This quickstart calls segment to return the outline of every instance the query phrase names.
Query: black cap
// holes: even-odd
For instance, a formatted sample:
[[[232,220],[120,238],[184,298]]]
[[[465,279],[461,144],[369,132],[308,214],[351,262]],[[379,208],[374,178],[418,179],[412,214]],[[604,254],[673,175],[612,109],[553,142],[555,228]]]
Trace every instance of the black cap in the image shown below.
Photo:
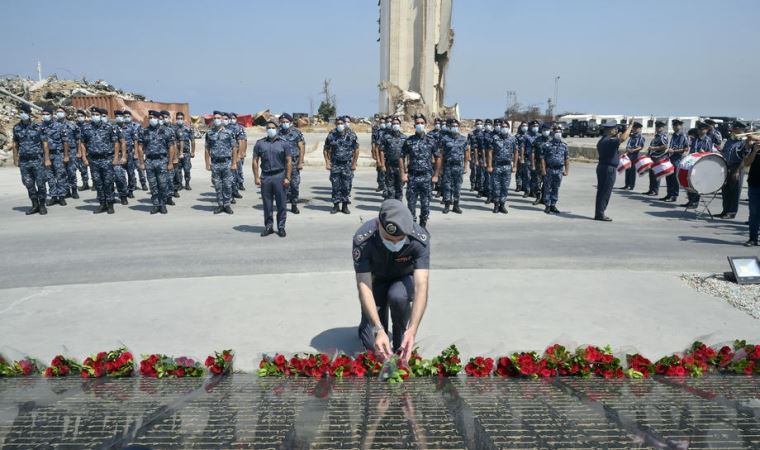
[[[413,218],[409,208],[400,201],[395,199],[387,199],[381,205],[379,215],[379,221],[385,232],[393,236],[402,236],[411,234],[413,231]]]
[[[746,129],[747,127],[747,125],[746,124],[738,120],[733,122],[732,127],[734,129]]]
[[[709,125],[711,126],[716,125],[716,121],[708,118],[704,122]]]
[[[216,110],[214,110],[212,114],[213,115],[223,115],[225,114],[220,111]]]
[[[661,121],[656,121],[655,123],[655,127],[662,127],[666,126],[666,123]]]
[[[426,124],[427,120],[426,117],[421,113],[420,113],[413,115],[413,120],[422,119]]]
[[[454,124],[459,125],[459,121],[457,119],[453,118],[450,118],[446,120],[446,125],[450,127],[454,125]]]
[[[709,125],[707,123],[699,121],[696,125],[697,127],[697,129],[705,129],[709,128]]]
[[[483,121],[483,120],[478,118],[478,119],[475,120],[476,125],[478,122],[482,123]]]
[[[279,119],[287,119],[287,120],[292,122],[293,120],[292,116],[289,114],[285,112],[284,112],[280,115]]]
[[[437,117],[434,119],[434,123],[441,123],[443,122],[441,118]]]
[[[51,114],[53,113],[53,109],[49,106],[45,106],[43,109],[43,113]]]
[[[104,108],[99,108],[98,110],[101,115],[106,115],[106,117],[109,113],[110,112],[106,109]]]
[[[123,115],[127,116],[131,116],[131,113],[128,109],[124,109],[123,111],[122,109]]]
[[[489,118],[488,118],[486,119],[485,119],[484,123],[487,124],[493,124],[493,120]]]
[[[549,129],[552,127],[547,123],[545,123],[541,125],[541,129],[544,130]]]
[[[122,116],[123,114],[124,113],[120,110],[115,110],[114,112],[114,116]]]
[[[76,112],[76,114],[81,115],[86,115],[86,111],[82,109],[77,109]]]
[[[90,107],[90,112],[93,113],[100,113],[99,110],[99,108],[95,106],[91,106],[93,107]]]
[[[19,110],[28,114],[31,114],[31,107],[27,104],[22,104],[19,106]]]
[[[494,119],[494,124],[499,124],[499,125],[503,123],[503,121],[504,120],[496,118],[498,119]]]
[[[683,125],[683,121],[682,121],[678,119],[674,119],[671,121],[672,125]]]
[[[184,118],[185,117],[183,112],[179,111],[177,113],[176,111],[175,117],[180,117]]]
[[[539,122],[537,120],[533,120],[529,122],[529,126],[539,125]]]
[[[148,114],[150,117],[154,117],[158,118],[160,115],[161,114],[157,111],[153,110],[149,110],[148,113]]]
[[[160,112],[162,116],[169,116],[170,118],[170,112],[167,110],[161,110]]]
[[[644,125],[639,122],[633,122],[633,128],[642,128],[643,126]]]
[[[233,117],[237,118],[237,114],[234,112],[229,112],[228,115],[231,119]]]

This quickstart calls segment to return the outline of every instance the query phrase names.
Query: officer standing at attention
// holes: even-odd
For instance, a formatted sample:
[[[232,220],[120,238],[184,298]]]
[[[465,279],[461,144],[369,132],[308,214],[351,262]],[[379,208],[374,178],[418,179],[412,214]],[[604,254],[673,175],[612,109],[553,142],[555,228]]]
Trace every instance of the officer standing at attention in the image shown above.
[[[534,143],[539,135],[539,124],[535,119],[529,123],[529,131],[524,135],[523,142],[523,152],[521,160],[525,162],[522,165],[522,186],[524,190],[523,199],[534,194],[534,186],[532,182],[532,175],[534,168],[532,165],[534,148]]]
[[[294,214],[300,214],[298,206],[300,195],[300,173],[303,168],[305,153],[305,140],[301,131],[292,125],[293,119],[290,114],[283,112],[279,118],[280,129],[278,133],[281,138],[291,143],[292,159],[292,171],[288,193],[288,199],[291,204],[291,212]]]
[[[80,158],[78,153],[79,149],[78,140],[79,142],[78,128],[75,122],[66,120],[66,111],[60,106],[56,111],[56,119],[62,121],[67,128],[69,155],[69,159],[65,166],[67,178],[67,192],[66,197],[78,199],[77,172]],[[77,110],[78,115],[81,110]]]
[[[132,184],[131,185],[130,192],[134,192],[136,189],[136,182],[134,173],[137,172],[141,187],[141,190],[146,191],[148,190],[146,175],[144,170],[139,168],[136,154],[132,154],[132,162],[130,166],[129,153],[127,165],[128,174],[131,173]],[[142,126],[137,122],[133,121],[133,120],[130,110],[123,110],[125,123],[126,123],[128,128],[131,128],[133,132],[138,139],[142,131]]]
[[[746,145],[748,148],[748,153],[743,162],[743,165],[750,168],[748,178],[749,216],[749,239],[743,245],[747,247],[758,246],[758,233],[760,230],[760,159],[757,154],[760,150],[760,136],[748,136],[748,140]]]
[[[709,126],[708,133],[707,133],[711,140],[713,144],[715,151],[720,151],[723,142],[723,138],[721,133],[716,127],[717,123],[712,119],[706,119],[704,122]]]
[[[78,154],[77,169],[80,173],[82,180],[82,186],[76,190],[80,191],[90,190],[89,179],[89,172],[88,167],[85,166],[82,159],[81,133],[84,126],[88,124],[87,111],[80,109],[76,111],[76,128],[75,132],[76,144],[76,153]]]
[[[135,169],[137,168],[135,152],[135,148],[136,144],[139,139],[139,132],[127,118],[132,116],[127,110],[115,112],[117,124],[121,132],[122,137],[126,146],[126,165],[122,166],[124,171],[125,169],[127,198],[135,198],[133,193],[136,188],[136,184]]]
[[[519,125],[516,132],[516,138],[518,142],[519,158],[516,162],[517,166],[516,181],[516,192],[524,191],[524,187],[522,185],[522,174],[524,163],[524,156],[525,137],[527,133],[528,129],[527,122],[522,121]]]
[[[489,147],[487,157],[487,170],[493,180],[493,188],[492,195],[494,203],[493,213],[500,213],[507,214],[506,201],[512,174],[516,172],[515,162],[519,157],[519,144],[515,137],[510,135],[509,124],[502,124],[499,134],[495,134],[489,142]]]
[[[723,210],[717,217],[728,219],[734,219],[737,213],[744,176],[744,159],[749,153],[750,149],[745,141],[735,136],[744,132],[747,127],[746,124],[736,120],[732,125],[731,133],[729,137],[725,142],[721,152],[725,160],[727,166],[728,174],[726,182],[721,191],[722,195]]]
[[[541,125],[541,133],[534,141],[533,146],[534,150],[532,156],[531,167],[535,169],[532,171],[531,184],[536,186],[536,198],[533,203],[533,205],[544,203],[543,186],[545,176],[542,175],[542,162],[544,155],[544,147],[551,139],[551,127],[545,123]]]
[[[166,173],[168,190],[166,204],[172,206],[176,205],[175,204],[172,197],[180,197],[179,191],[175,190],[173,181],[174,175],[173,168],[179,163],[177,151],[177,141],[176,132],[171,122],[171,113],[167,110],[160,110],[159,126],[168,137],[167,143],[170,162],[172,163],[172,169]]]
[[[120,155],[118,163],[114,167],[114,180],[116,188],[115,193],[118,193],[122,205],[127,205],[129,193],[128,186],[128,176],[126,171],[128,147],[126,143],[125,128],[123,128],[124,121],[122,111],[118,110],[114,110],[115,124],[110,124],[115,130],[119,137],[120,143]],[[114,201],[117,199],[114,196]]]
[[[400,130],[401,122],[398,117],[393,117],[391,121],[391,130],[384,135],[379,142],[380,150],[380,162],[381,168],[385,173],[385,188],[384,199],[393,198],[399,200],[402,198],[403,194],[400,164],[402,149],[406,136]]]
[[[239,153],[235,149],[235,143],[234,130],[223,124],[223,113],[219,111],[214,111],[213,127],[208,130],[205,140],[205,156],[206,170],[211,171],[212,182],[216,192],[217,206],[213,214],[227,213],[234,214],[230,204],[234,201],[233,196],[235,178],[234,172],[238,169],[237,161]]]
[[[436,140],[437,145],[440,149],[441,140],[443,133],[443,121],[439,118],[435,118],[434,123],[434,128],[428,134]],[[440,197],[442,192],[441,183],[441,177],[439,173],[438,181],[433,184],[433,189],[435,197]]]
[[[426,230],[413,222],[412,214],[399,200],[389,199],[382,203],[378,219],[366,221],[354,234],[352,255],[359,298],[362,312],[358,332],[359,337],[366,349],[375,351],[382,361],[390,358],[395,351],[400,351],[400,361],[407,361],[414,347],[417,333],[427,306],[430,259],[430,237]],[[388,335],[389,323],[388,318],[389,309],[393,324],[392,337],[392,347]]]
[[[567,176],[569,172],[569,154],[567,145],[562,140],[562,130],[560,126],[555,125],[552,130],[551,140],[546,143],[543,147],[543,157],[541,160],[541,173],[544,178],[544,194],[545,214],[553,213],[558,214],[561,212],[555,207],[558,200],[558,193],[563,176]]]
[[[52,108],[47,107],[43,109],[42,118],[42,122],[39,127],[45,135],[47,143],[50,164],[46,166],[47,177],[49,189],[50,198],[47,202],[47,206],[58,204],[62,206],[66,205],[65,198],[68,187],[68,181],[65,166],[68,162],[69,158],[68,137],[68,129],[62,121],[54,120],[52,116],[53,112]]]
[[[166,203],[167,199],[172,199],[168,194],[170,189],[169,180],[166,174],[173,170],[168,141],[170,138],[159,124],[160,113],[152,110],[148,112],[149,118],[149,125],[141,131],[137,144],[137,155],[139,162],[139,168],[146,171],[147,180],[150,187],[152,207],[151,214],[162,213],[167,214]]]
[[[238,160],[237,169],[233,174],[237,182],[233,186],[233,198],[242,198],[238,191],[245,191],[244,180],[244,172],[243,168],[247,151],[247,135],[244,128],[237,120],[237,114],[231,111],[228,115],[228,126],[233,132],[233,136],[235,140],[235,147],[238,153]]]
[[[641,149],[642,151],[647,140],[641,135],[642,124],[638,122],[634,122],[632,132],[626,146],[626,153],[632,163],[630,168],[625,171],[625,184],[622,190],[634,190],[637,175],[635,167],[633,163],[639,156]]]
[[[372,157],[375,163],[377,178],[377,185],[376,192],[385,192],[385,185],[384,181],[385,175],[381,169],[379,163],[379,140],[384,135],[386,128],[386,118],[380,115],[377,119],[377,124],[372,128],[371,143],[371,147]]]
[[[174,181],[175,189],[183,189],[182,181],[184,177],[184,189],[189,191],[192,190],[190,186],[192,163],[195,153],[195,142],[192,129],[185,123],[185,117],[183,112],[177,112],[175,115],[176,121],[175,125],[178,147],[177,152],[179,156],[178,166],[175,169],[175,177]]]
[[[420,113],[414,117],[415,125],[415,134],[407,138],[402,147],[400,163],[402,176],[402,182],[407,183],[407,206],[416,222],[416,206],[418,197],[420,202],[420,226],[426,228],[429,217],[430,203],[432,196],[432,186],[438,179],[441,167],[440,151],[436,139],[425,133],[426,117]]]
[[[20,120],[13,128],[13,162],[20,170],[22,182],[27,189],[32,206],[25,214],[29,215],[37,213],[43,215],[47,214],[46,203],[46,183],[47,179],[46,166],[50,166],[49,151],[44,133],[38,124],[34,123],[31,117],[31,107],[23,103],[19,108],[20,112],[19,116]]]
[[[286,237],[286,225],[287,207],[286,202],[292,171],[292,144],[278,136],[278,124],[270,118],[266,125],[267,136],[257,141],[253,150],[253,162],[252,167],[256,185],[261,187],[261,191],[264,213],[265,228],[260,236],[267,236],[274,233],[273,226],[273,200],[277,204],[277,234],[282,238]]]
[[[115,128],[103,121],[102,117],[107,115],[107,110],[94,107],[91,110],[91,123],[83,128],[81,145],[84,145],[83,158],[83,163],[90,168],[94,186],[97,192],[97,198],[100,204],[93,213],[97,214],[105,212],[109,214],[114,214],[113,204],[114,192],[114,166],[119,163],[119,136]]]
[[[608,120],[603,126],[605,135],[597,142],[598,160],[598,164],[596,169],[597,181],[597,188],[594,220],[610,222],[613,220],[605,215],[615,181],[620,154],[620,144],[628,139],[632,130],[632,123],[620,134],[616,120]]]
[[[709,135],[709,126],[705,123],[701,121],[697,123],[697,134],[693,139],[690,145],[689,152],[690,154],[700,152],[713,152],[713,143]],[[700,195],[696,193],[687,192],[688,199],[687,203],[679,206],[689,209],[696,209],[699,203]]]
[[[665,129],[666,123],[659,121],[655,121],[655,135],[647,151],[649,156],[654,162],[666,157],[668,146],[668,138]],[[648,171],[649,183],[649,190],[642,195],[655,196],[659,194],[660,181],[651,170]]]
[[[465,136],[459,134],[459,121],[455,119],[446,120],[447,130],[442,138],[441,143],[443,166],[443,192],[444,208],[443,213],[448,214],[450,210],[460,215],[462,211],[459,205],[461,186],[463,179],[463,174],[467,174],[468,168],[466,162],[470,160],[470,155]]]
[[[470,191],[477,191],[477,196],[480,197],[481,187],[478,178],[479,174],[477,169],[478,165],[478,158],[479,154],[478,150],[478,146],[481,134],[484,132],[484,125],[482,119],[475,119],[475,127],[467,136],[467,144],[471,157],[468,162],[470,169],[470,175],[469,179],[470,183]]]
[[[343,118],[339,117],[336,120],[336,129],[325,138],[324,153],[326,168],[330,173],[331,191],[331,200],[333,204],[332,215],[341,212],[351,214],[348,205],[353,174],[356,169],[356,161],[359,155],[357,142],[347,133]],[[342,202],[342,210],[340,206]]]
[[[684,153],[689,150],[689,139],[682,129],[683,123],[680,119],[672,119],[673,132],[668,149],[668,156],[671,163],[677,168]],[[660,200],[667,202],[676,202],[679,195],[680,187],[677,176],[677,171],[675,171],[666,177],[666,182],[668,191],[666,196]]]

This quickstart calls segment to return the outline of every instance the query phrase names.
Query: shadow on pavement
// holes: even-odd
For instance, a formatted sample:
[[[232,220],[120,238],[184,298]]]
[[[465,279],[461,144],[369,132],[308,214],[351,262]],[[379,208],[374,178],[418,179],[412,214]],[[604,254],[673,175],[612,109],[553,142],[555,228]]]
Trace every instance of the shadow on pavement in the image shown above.
[[[380,208],[379,206],[360,205],[356,205],[355,208],[361,210],[370,211],[379,212]]]
[[[328,212],[332,210],[332,206],[324,205],[318,205],[308,204],[304,206],[304,209],[306,209],[318,211],[324,211]]]
[[[212,212],[216,209],[216,205],[194,205],[190,207],[195,210],[201,211]]]
[[[342,327],[329,329],[322,332],[312,338],[310,345],[318,351],[331,355],[342,353],[349,355],[353,355],[365,351],[358,337],[357,326],[352,327]]]
[[[152,204],[150,205],[133,205],[128,207],[129,209],[137,211],[146,212],[150,212],[153,208]]]
[[[709,238],[697,236],[678,236],[679,240],[683,242],[691,242],[707,244],[732,245],[741,245],[744,243],[738,240],[734,241],[730,241],[719,239],[713,238]]]
[[[232,227],[234,230],[239,232],[250,233],[260,233],[264,230],[264,226],[244,225],[240,225]]]
[[[75,209],[85,211],[89,211],[91,212],[96,210],[100,206],[97,204],[93,205],[88,205],[76,206]]]
[[[24,213],[31,209],[31,205],[27,206],[21,206],[13,207],[12,210],[17,212]]]

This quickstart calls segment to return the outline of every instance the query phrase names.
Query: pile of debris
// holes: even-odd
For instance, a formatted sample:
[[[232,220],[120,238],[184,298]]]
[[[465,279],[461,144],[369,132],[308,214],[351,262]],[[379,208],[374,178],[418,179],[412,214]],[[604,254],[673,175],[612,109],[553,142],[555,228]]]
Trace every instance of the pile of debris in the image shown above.
[[[37,114],[46,106],[54,108],[61,106],[65,108],[68,113],[73,113],[72,97],[79,96],[92,96],[97,95],[116,96],[126,100],[145,100],[144,96],[120,90],[114,87],[104,80],[99,80],[92,82],[85,79],[79,80],[59,80],[55,74],[45,79],[37,81],[18,77],[8,77],[0,78],[0,167],[11,160],[12,127],[18,120],[18,106],[22,103],[28,103]]]

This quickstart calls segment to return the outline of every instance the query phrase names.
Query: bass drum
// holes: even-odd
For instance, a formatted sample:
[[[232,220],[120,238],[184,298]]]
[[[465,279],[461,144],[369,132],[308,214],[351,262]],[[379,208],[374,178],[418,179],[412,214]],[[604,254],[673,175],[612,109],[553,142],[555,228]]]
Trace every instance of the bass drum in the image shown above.
[[[722,188],[726,181],[728,173],[727,166],[723,157],[719,153],[707,152],[692,153],[682,159],[679,165],[677,175],[680,186],[692,193],[701,194],[712,194],[718,191]]]

